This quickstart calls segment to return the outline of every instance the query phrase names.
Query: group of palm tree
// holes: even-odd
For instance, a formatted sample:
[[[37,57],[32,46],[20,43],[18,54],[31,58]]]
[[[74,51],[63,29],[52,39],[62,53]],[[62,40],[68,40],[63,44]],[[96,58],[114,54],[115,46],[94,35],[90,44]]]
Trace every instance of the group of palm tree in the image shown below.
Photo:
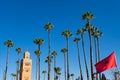
[[[82,15],[82,19],[87,21],[85,25],[85,27],[83,27],[77,30],[76,33],[77,37],[73,40],[76,44],[78,59],[79,70],[79,74],[78,78],[75,79],[78,80],[84,80],[85,76],[83,74],[81,63],[81,58],[80,47],[79,43],[81,40],[82,44],[82,48],[84,59],[84,63],[86,71],[86,76],[87,80],[100,80],[102,79],[101,74],[96,74],[94,70],[93,64],[97,63],[99,60],[100,62],[100,50],[99,37],[103,36],[102,35],[102,32],[96,28],[91,24],[91,20],[93,19],[94,15],[92,13],[88,12],[86,12],[86,13]],[[56,61],[57,51],[55,51],[51,52],[51,31],[53,28],[54,27],[52,23],[48,22],[45,26],[44,28],[48,33],[48,53],[47,57],[45,61],[48,65],[48,70],[43,70],[42,72],[44,75],[44,80],[46,80],[46,72],[47,74],[47,80],[50,80],[51,78],[51,64],[53,59],[54,67],[54,80],[60,80],[61,70],[61,68],[56,65]],[[73,35],[71,31],[68,29],[67,29],[63,31],[61,35],[65,37],[66,42],[66,46],[62,49],[61,50],[61,51],[64,55],[64,73],[64,80],[70,80],[70,79],[74,80],[74,75],[76,74],[70,73],[70,69],[69,50],[69,38]],[[40,80],[41,78],[41,71],[40,58],[41,60],[40,55],[42,51],[41,50],[41,46],[44,42],[45,41],[41,38],[38,38],[32,41],[39,47],[33,52],[36,54],[36,80]],[[89,41],[90,63],[90,69],[92,70],[88,70],[88,67],[86,57],[87,54],[86,53],[84,42],[84,35],[87,34],[88,36]],[[8,48],[6,60],[6,65],[4,77],[4,80],[6,80],[7,74],[8,64],[8,60],[10,52],[10,47],[13,47],[14,45],[14,44],[11,40],[7,40],[6,42],[5,40],[5,46],[6,44]],[[22,49],[20,48],[16,48],[17,53],[18,52],[17,69],[16,76],[16,80],[19,80],[21,70],[20,69],[20,60],[19,56],[22,51]],[[94,54],[96,58],[95,59],[95,63],[93,61],[93,45],[92,40],[94,40],[95,51]],[[88,34],[86,33],[84,32],[88,32]]]

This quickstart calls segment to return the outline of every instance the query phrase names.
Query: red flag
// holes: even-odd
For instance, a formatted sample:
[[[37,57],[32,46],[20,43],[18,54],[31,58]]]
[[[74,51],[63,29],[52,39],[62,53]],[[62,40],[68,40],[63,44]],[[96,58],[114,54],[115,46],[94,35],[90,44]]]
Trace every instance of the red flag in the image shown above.
[[[116,60],[115,52],[112,52],[110,55],[102,60],[95,64],[97,74],[98,73],[99,73],[114,67],[117,67]]]

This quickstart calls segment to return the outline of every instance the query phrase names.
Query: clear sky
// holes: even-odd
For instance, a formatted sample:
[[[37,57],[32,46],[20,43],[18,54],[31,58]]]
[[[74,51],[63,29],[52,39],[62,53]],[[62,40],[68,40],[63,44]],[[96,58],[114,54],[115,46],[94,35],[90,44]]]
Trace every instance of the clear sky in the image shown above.
[[[34,49],[35,51],[37,47],[33,42],[33,40],[39,37],[43,38],[45,41],[41,48],[42,53],[41,56],[41,70],[47,70],[47,64],[45,63],[44,62],[46,58],[48,52],[46,51],[48,50],[47,43],[48,42],[47,37],[47,31],[45,31],[44,26],[47,22],[51,22],[54,24],[54,28],[51,32],[51,53],[54,49],[58,52],[57,61],[57,65],[61,67],[62,69],[62,73],[61,78],[63,79],[64,72],[63,65],[63,55],[64,54],[59,51],[66,46],[65,43],[65,38],[60,34],[66,29],[67,29],[71,30],[74,35],[75,36],[71,37],[69,43],[70,43],[69,47],[70,65],[70,72],[75,74],[75,77],[77,77],[79,72],[78,73],[79,67],[78,69],[77,55],[77,51],[75,43],[73,43],[73,39],[77,36],[75,34],[77,30],[78,29],[85,26],[86,22],[86,21],[82,20],[82,14],[83,14],[87,11],[89,11],[95,15],[95,17],[92,21],[92,24],[103,32],[103,35],[101,39],[100,37],[100,47],[101,59],[105,58],[106,57],[113,51],[117,52],[116,53],[118,68],[120,68],[119,58],[120,56],[120,49],[119,51],[120,41],[119,33],[120,27],[120,9],[119,4],[120,6],[120,1],[118,0],[1,0],[0,3],[0,80],[2,80],[3,76],[3,71],[5,68],[6,55],[7,51],[7,47],[3,45],[5,40],[11,39],[14,43],[15,44],[13,48],[11,48],[9,59],[8,75],[8,78],[12,79],[11,78],[9,74],[14,73],[15,73],[16,69],[16,66],[17,54],[15,50],[16,48],[21,47],[23,52],[22,53],[20,57],[21,58],[23,58],[23,54],[26,50],[28,47],[30,54],[31,52],[31,57],[33,61],[33,65],[32,80],[35,80],[35,63],[36,57],[34,53]],[[85,41],[86,48],[85,46],[85,48],[88,55],[87,54],[88,63],[89,61],[89,40],[86,32]],[[85,71],[84,67],[82,49],[81,52],[81,58],[84,77],[86,79]],[[110,70],[104,72],[108,79],[109,78],[111,77],[110,73],[111,74]],[[53,73],[53,68],[52,70],[52,75]],[[43,77],[42,75],[41,80]]]

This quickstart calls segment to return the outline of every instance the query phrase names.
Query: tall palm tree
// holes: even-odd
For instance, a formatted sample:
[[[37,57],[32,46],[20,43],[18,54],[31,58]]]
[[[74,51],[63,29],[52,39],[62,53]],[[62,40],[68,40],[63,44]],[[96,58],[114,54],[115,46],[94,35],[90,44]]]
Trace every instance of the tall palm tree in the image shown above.
[[[70,76],[72,77],[72,80],[74,80],[74,76],[73,72]]]
[[[50,43],[50,31],[52,30],[53,26],[53,24],[49,22],[45,25],[44,29],[45,28],[46,31],[47,29],[48,33],[48,56],[50,56],[50,46],[51,48]],[[50,80],[50,77],[51,65],[49,57],[48,58],[48,80]]]
[[[68,47],[68,41],[69,37],[71,37],[73,35],[71,31],[70,30],[66,30],[62,32],[62,34],[66,39],[66,41],[67,51],[68,49],[67,54],[67,80],[70,80],[70,76],[69,65],[69,59],[68,50],[69,52]]]
[[[12,80],[16,80],[16,77],[17,75],[13,73],[12,74],[11,72]]]
[[[82,70],[81,65],[80,55],[80,51],[79,44],[80,38],[76,38],[75,37],[74,42],[76,42],[77,47],[78,51],[78,60],[79,68],[81,79],[82,80],[83,80]]]
[[[61,69],[60,67],[56,67],[54,68],[56,75],[55,80],[58,80]]]
[[[39,63],[40,60],[40,56],[39,55],[41,54],[40,50],[35,50],[34,52],[37,56],[37,61],[38,63],[36,63],[36,79],[40,79],[40,61]]]
[[[58,73],[59,79],[60,80],[60,77],[61,73]]]
[[[52,53],[54,61],[54,69],[56,66],[56,57],[57,53],[58,52],[54,51]],[[54,71],[54,80],[55,80],[55,75],[56,77],[55,69]]]
[[[38,48],[37,52],[39,53],[36,53],[37,58],[36,63],[36,79],[40,80],[40,53],[38,52],[42,51],[40,49],[41,45],[45,42],[44,41],[42,38],[38,38],[33,41],[37,46],[38,44]]]
[[[100,37],[104,34],[102,32],[98,30],[97,43],[98,48],[97,46],[98,50],[98,61],[100,61],[100,46],[99,37]],[[99,75],[99,79],[101,80],[101,72]]]
[[[98,57],[97,53],[98,55],[97,50],[97,39],[96,41],[97,33],[97,28],[93,27],[92,31],[92,35],[94,39],[94,43],[95,49],[94,48],[95,52],[95,63],[99,62],[98,61]],[[98,74],[96,74],[96,80],[98,80]]]
[[[10,51],[10,47],[13,47],[14,45],[14,43],[10,40],[8,40],[4,42],[4,46],[5,45],[8,47],[7,52],[6,62],[5,75],[4,80],[6,80],[7,76],[8,66],[8,60]]]
[[[48,71],[44,70],[42,72],[44,75],[44,79],[42,80],[45,80],[45,77],[47,72]]]
[[[93,31],[92,35],[94,36],[95,49],[96,62],[96,63],[100,61],[100,51],[99,38],[100,37],[102,36],[102,32],[96,28],[94,26]],[[98,74],[96,74],[96,80],[98,80]],[[101,74],[99,74],[99,79],[101,80]]]
[[[51,64],[53,57],[54,56],[50,55],[46,57],[48,58],[45,60],[45,63],[48,63],[48,60]],[[49,57],[49,61],[48,59]]]
[[[69,51],[65,48],[61,49],[61,52],[65,53],[64,54],[64,77],[65,79],[63,80],[66,80],[66,53]]]
[[[86,30],[85,28],[82,28],[77,30],[77,35],[81,34],[82,44],[83,53],[84,57],[84,61],[86,69],[87,79],[87,80],[91,79],[89,77],[88,64],[87,66],[86,54],[84,44],[84,34]]]
[[[91,79],[94,80],[94,73],[93,64],[93,60],[92,47],[92,41],[91,32],[92,26],[90,22],[91,20],[94,16],[92,13],[88,12],[86,12],[86,13],[82,15],[82,19],[85,20],[86,18],[87,22],[86,27],[88,29],[88,33],[90,42],[90,57],[91,71]]]
[[[20,65],[20,54],[22,51],[22,49],[20,48],[16,48],[16,52],[18,52],[18,58],[17,71],[16,80],[19,80],[19,76],[21,75],[19,75]]]

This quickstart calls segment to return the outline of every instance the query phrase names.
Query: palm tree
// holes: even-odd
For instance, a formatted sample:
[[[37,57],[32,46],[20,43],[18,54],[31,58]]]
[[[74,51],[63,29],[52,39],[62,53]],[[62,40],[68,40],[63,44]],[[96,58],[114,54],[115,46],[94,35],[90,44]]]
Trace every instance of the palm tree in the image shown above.
[[[56,57],[57,53],[58,52],[54,51],[52,53],[54,61],[54,68],[56,67]],[[55,75],[56,77],[55,71],[54,69],[54,72],[54,80],[55,80]]]
[[[10,51],[10,47],[13,47],[14,45],[14,43],[10,40],[8,40],[4,42],[4,46],[5,45],[8,47],[7,52],[6,62],[5,75],[4,80],[6,80],[7,76],[8,66],[8,60]]]
[[[38,79],[39,80],[40,80],[40,53],[38,52],[42,51],[40,49],[41,46],[44,42],[45,41],[41,38],[37,38],[39,39],[35,39],[33,42],[37,45],[38,45],[38,49],[39,50],[35,51],[39,53],[36,53],[37,58],[36,62],[36,80]]]
[[[73,72],[70,76],[72,77],[72,80],[74,80],[74,76]]]
[[[85,49],[84,46],[84,34],[86,30],[85,28],[82,28],[77,30],[77,35],[80,34],[81,34],[82,44],[83,53],[84,57],[84,61],[86,69],[87,79],[88,80],[89,80],[89,73],[87,64],[86,55]]]
[[[23,69],[21,69],[17,72],[21,75],[22,75]],[[19,79],[21,79],[20,77]]]
[[[76,42],[77,47],[78,51],[78,58],[79,68],[81,79],[82,80],[83,80],[82,70],[81,65],[80,55],[80,51],[79,44],[78,44],[80,40],[80,38],[76,38],[75,37],[74,42]]]
[[[13,73],[11,73],[12,79],[13,80],[17,80],[15,79],[17,75]]]
[[[98,55],[97,50],[97,40],[96,39],[98,35],[97,34],[97,28],[93,27],[92,31],[92,35],[94,38],[95,51],[95,63],[99,62],[98,61],[98,56],[97,53]],[[96,74],[96,80],[98,80],[98,74]]]
[[[16,80],[19,80],[19,72],[18,74],[19,70],[18,68],[19,68],[18,64],[19,66],[19,61],[17,59],[16,64],[17,64],[16,73]]]
[[[98,50],[98,61],[100,61],[100,43],[99,45],[100,41],[99,43],[99,37],[101,37],[103,33],[102,32],[98,30],[97,42]],[[101,80],[101,72],[99,75],[99,79]]]
[[[45,25],[44,29],[45,28],[46,31],[47,29],[48,33],[48,57],[50,54],[50,46],[51,48],[50,43],[50,32],[53,27],[53,24],[49,22]],[[49,57],[48,58],[48,80],[50,80],[50,77],[51,65]]]
[[[39,55],[41,54],[40,50],[35,50],[34,52],[37,56],[36,69],[36,79],[40,79],[40,61],[39,63],[40,59],[40,56]],[[38,62],[38,63],[37,64],[37,62]]]
[[[18,58],[17,71],[16,80],[19,80],[19,76],[21,75],[19,75],[20,65],[20,54],[22,51],[22,49],[20,48],[16,48],[16,50],[18,53]]]
[[[42,80],[45,80],[45,77],[47,72],[48,71],[44,70],[42,72],[44,75],[44,79]]]
[[[60,80],[60,77],[61,73],[58,73],[59,79]]]
[[[87,22],[86,27],[88,29],[88,33],[90,42],[90,57],[91,71],[91,79],[94,80],[94,75],[93,72],[94,74],[93,67],[93,59],[91,58],[93,58],[92,54],[93,56],[92,51],[92,40],[91,33],[92,25],[90,23],[91,19],[95,16],[92,14],[93,13],[87,12],[86,13],[82,15],[82,19],[85,20],[86,18]]]
[[[100,61],[100,51],[99,38],[100,37],[102,36],[102,32],[101,31],[94,27],[93,29],[93,33],[92,34],[94,37],[95,49],[96,62],[96,63]],[[99,74],[99,79],[101,80],[101,74]],[[96,76],[97,79],[95,80],[98,80],[98,75],[97,73]],[[98,51],[98,52],[97,53],[97,51]]]
[[[60,67],[56,67],[54,68],[56,75],[55,80],[58,80],[61,69]]]
[[[69,51],[65,48],[64,48],[60,50],[62,51],[61,52],[65,53],[64,54],[64,74],[65,78],[64,76],[65,79],[63,80],[66,80],[66,53]]]
[[[70,80],[70,76],[69,65],[69,59],[68,50],[69,52],[68,47],[68,41],[69,37],[71,37],[73,35],[71,31],[70,30],[66,30],[62,32],[62,34],[66,39],[66,41],[67,51],[68,49],[67,54],[67,80]]]
[[[50,55],[46,57],[48,58],[45,60],[45,64],[46,63],[50,62],[51,64],[53,57],[54,56]],[[49,59],[49,60],[48,61],[48,59]]]

